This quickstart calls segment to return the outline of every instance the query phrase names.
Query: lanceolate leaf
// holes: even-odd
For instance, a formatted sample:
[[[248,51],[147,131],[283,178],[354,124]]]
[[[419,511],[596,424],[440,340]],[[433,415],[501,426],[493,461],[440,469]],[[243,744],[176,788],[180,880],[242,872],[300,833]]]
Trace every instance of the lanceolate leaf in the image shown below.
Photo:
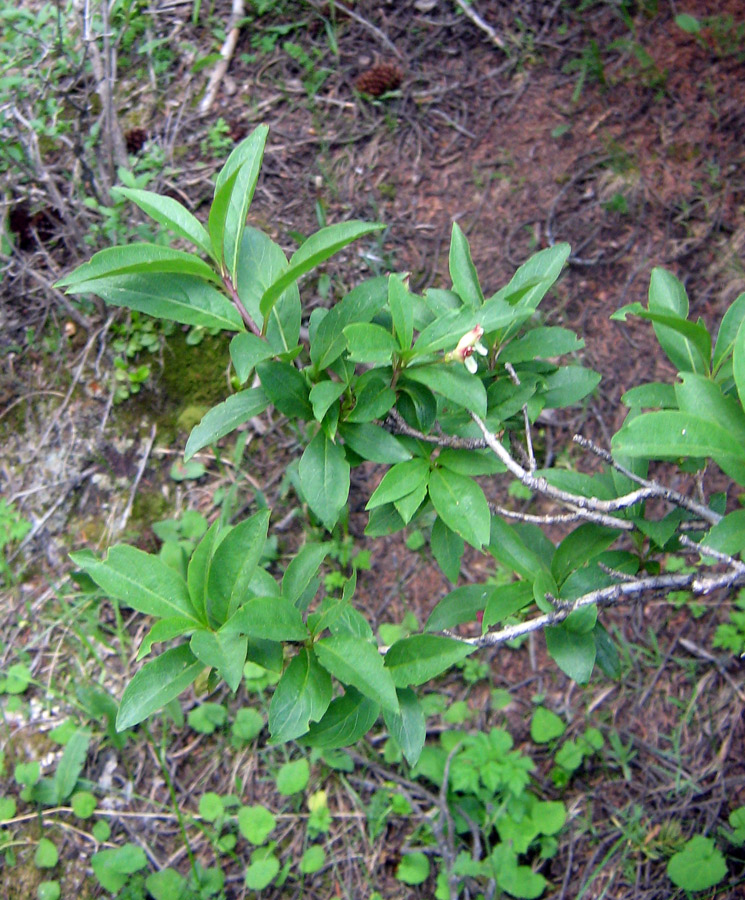
[[[299,600],[315,576],[319,568],[331,549],[331,544],[307,544],[298,552],[294,555],[285,572],[282,582],[282,596],[294,604]]]
[[[383,229],[385,225],[350,221],[323,228],[307,239],[291,258],[288,270],[268,287],[261,299],[260,307],[262,316],[266,317],[281,294],[303,275],[353,241],[365,235]]]
[[[226,211],[223,238],[223,256],[226,268],[235,287],[241,289],[237,279],[238,258],[247,216],[258,178],[268,131],[267,126],[260,126],[235,150],[240,151],[240,167],[233,185]]]
[[[211,623],[218,626],[222,625],[249,597],[249,587],[265,545],[270,514],[270,510],[261,510],[231,529],[219,543],[210,562],[207,586],[207,614]]]
[[[468,242],[461,228],[454,222],[452,226],[451,242],[449,254],[449,269],[454,291],[459,295],[464,303],[472,308],[480,306],[484,300],[475,267],[473,263]]]
[[[745,484],[745,448],[725,429],[702,417],[680,412],[663,411],[642,414],[629,422],[612,438],[613,455],[649,458],[711,457],[728,475]]]
[[[448,527],[478,549],[489,542],[490,528],[490,514],[488,504],[481,488],[470,478],[443,468],[438,468],[431,472],[429,480],[429,494],[436,511]]]
[[[402,278],[395,274],[390,274],[388,282],[388,302],[393,321],[394,328],[401,350],[408,350],[411,346],[413,337],[414,317],[414,306],[416,299],[408,290]]]
[[[130,274],[161,274],[170,273],[187,274],[220,284],[220,278],[214,269],[197,256],[190,253],[151,243],[140,243],[108,248],[95,253],[91,259],[57,282],[57,287],[67,287],[67,293],[96,292],[94,282],[99,279]]]
[[[739,330],[745,318],[745,293],[739,295],[726,312],[723,317],[718,333],[714,350],[712,368],[716,371],[733,351],[735,341]]]
[[[741,405],[745,406],[745,322],[742,323],[738,331],[735,341],[733,353],[733,372]]]
[[[89,292],[100,297],[111,305],[129,308],[155,317],[185,324],[232,331],[244,331],[244,326],[240,314],[226,296],[200,277],[190,274],[169,273],[167,279],[156,273],[134,274],[117,275],[88,281],[74,287],[74,293]]]
[[[293,740],[306,734],[310,725],[310,721],[319,721],[327,710],[332,699],[332,687],[330,675],[317,661],[314,654],[303,647],[299,654],[293,658],[276,687],[269,709],[269,730],[274,741],[278,743]]]
[[[356,322],[369,322],[373,317],[385,304],[387,293],[387,279],[379,277],[364,282],[356,287],[329,311],[321,322],[311,341],[310,353],[313,364],[319,370],[325,369],[343,353],[347,345],[343,330],[348,324]]]
[[[384,464],[393,464],[411,459],[412,454],[398,439],[381,427],[372,423],[341,425],[339,432],[346,444],[363,459]]]
[[[397,687],[422,684],[437,676],[474,651],[473,645],[446,637],[434,635],[414,635],[396,642],[387,652],[385,658],[386,669],[390,672]]]
[[[695,332],[689,337],[681,335],[678,328],[672,330],[669,326],[652,322],[655,332],[662,348],[676,367],[682,371],[691,371],[707,374],[709,370],[710,339],[703,325],[696,326],[698,332],[705,332],[698,339]],[[654,268],[651,272],[648,303],[650,313],[668,314],[684,321],[688,316],[689,304],[685,289],[679,280],[671,273],[661,268]]]
[[[186,583],[182,577],[159,558],[127,545],[119,545],[111,547],[105,560],[100,560],[87,551],[70,554],[73,562],[85,571],[109,596],[142,613],[164,618],[174,616],[189,618],[198,621],[190,599]]]
[[[481,417],[486,417],[486,392],[482,383],[478,377],[469,373],[464,366],[458,363],[411,367],[406,369],[406,378],[424,384],[436,393],[440,394],[450,401],[474,412]]]
[[[389,672],[384,668],[381,656],[377,649],[369,642],[347,635],[340,634],[323,639],[315,643],[315,651],[321,665],[342,683],[354,687],[377,704],[396,712],[399,708],[393,681]]]
[[[308,631],[303,621],[301,613],[291,601],[281,596],[274,597],[257,597],[247,601],[227,622],[223,630],[229,633],[235,632],[247,635],[253,639],[262,639],[274,641],[304,641],[308,636]]]
[[[204,667],[203,663],[197,659],[187,645],[168,650],[142,667],[125,689],[117,716],[116,727],[120,732],[132,727],[140,722],[175,698],[193,682]]]
[[[425,631],[441,631],[452,628],[463,623],[476,621],[477,613],[485,609],[489,598],[496,588],[493,584],[472,584],[459,587],[447,594],[434,608],[425,625]]]
[[[334,526],[347,499],[349,488],[349,467],[342,448],[333,442],[321,428],[305,450],[299,464],[299,475],[303,493],[311,509],[329,530]]]
[[[355,743],[372,727],[378,716],[380,709],[379,705],[350,686],[344,695],[333,700],[320,722],[311,725],[308,735],[299,742],[311,746],[329,749],[345,747]]]
[[[191,432],[185,448],[184,458],[187,462],[194,454],[204,447],[214,443],[253,417],[263,412],[270,403],[261,387],[255,387],[235,394],[211,409]]]
[[[206,255],[212,255],[212,249],[208,234],[205,228],[189,211],[173,198],[145,190],[117,187],[116,191],[134,203],[148,215],[178,236],[184,238],[192,243]]]
[[[386,724],[391,734],[398,744],[411,767],[415,765],[419,758],[426,738],[426,722],[424,714],[416,695],[410,688],[404,688],[397,691],[401,711],[397,714],[384,709],[383,713]]]
[[[377,488],[373,493],[366,506],[368,510],[406,496],[415,490],[428,479],[430,466],[428,461],[418,457],[394,465],[384,476]]]
[[[227,684],[231,691],[235,692],[241,683],[247,648],[247,638],[238,634],[221,631],[215,632],[205,629],[200,629],[192,635],[189,646],[196,657],[206,666],[215,668]]]
[[[84,766],[90,741],[90,734],[86,730],[78,729],[71,736],[67,742],[61,758],[57,766],[53,779],[58,799],[57,803],[64,802],[72,793]]]

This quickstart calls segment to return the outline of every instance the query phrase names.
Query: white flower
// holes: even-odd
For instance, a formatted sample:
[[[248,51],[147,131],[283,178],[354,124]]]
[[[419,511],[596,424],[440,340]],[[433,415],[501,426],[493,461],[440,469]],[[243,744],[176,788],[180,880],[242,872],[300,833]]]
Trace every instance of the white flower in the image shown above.
[[[472,354],[477,353],[482,356],[486,356],[488,352],[487,348],[480,343],[480,339],[483,335],[484,331],[480,325],[477,325],[460,339],[456,348],[445,355],[445,361],[459,361],[463,363],[471,374],[475,374],[477,370],[477,362]]]

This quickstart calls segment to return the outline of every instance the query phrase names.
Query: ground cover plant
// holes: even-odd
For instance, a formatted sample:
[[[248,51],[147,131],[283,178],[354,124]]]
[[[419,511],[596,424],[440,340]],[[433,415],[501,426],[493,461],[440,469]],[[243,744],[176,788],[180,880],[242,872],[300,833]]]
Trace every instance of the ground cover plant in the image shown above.
[[[77,874],[88,891],[126,896],[250,896],[255,892],[348,895],[355,852],[380,861],[352,896],[534,896],[568,891],[575,834],[588,847],[578,893],[643,882],[659,891],[737,889],[742,825],[737,778],[720,781],[735,790],[698,817],[678,799],[705,796],[710,769],[696,770],[686,750],[695,731],[725,758],[739,747],[736,729],[708,722],[707,688],[720,682],[737,695],[738,607],[722,606],[715,646],[726,650],[709,674],[656,643],[667,613],[694,626],[673,646],[701,654],[700,621],[740,584],[736,491],[739,477],[737,341],[740,297],[697,324],[682,284],[667,269],[654,269],[648,297],[617,313],[619,334],[638,318],[676,369],[624,395],[627,423],[555,457],[556,418],[593,406],[604,385],[583,363],[582,328],[556,326],[550,305],[562,296],[561,265],[586,266],[593,254],[556,241],[502,278],[476,276],[474,242],[456,225],[438,287],[424,290],[384,258],[384,233],[346,213],[344,225],[326,227],[334,171],[321,167],[330,188],[285,255],[261,206],[248,208],[254,183],[259,195],[272,171],[256,180],[266,134],[260,129],[238,148],[219,178],[211,212],[186,213],[198,199],[121,173],[111,230],[97,229],[92,247],[131,241],[131,201],[154,205],[156,220],[137,225],[140,249],[104,253],[59,283],[70,309],[95,317],[91,296],[138,305],[143,290],[175,324],[155,325],[134,307],[121,332],[121,361],[113,401],[131,396],[181,329],[196,349],[181,375],[233,331],[230,398],[210,412],[201,405],[184,412],[180,427],[193,428],[187,463],[178,462],[180,439],[160,436],[172,490],[193,500],[210,467],[222,472],[214,506],[173,515],[167,505],[143,511],[116,548],[75,553],[74,584],[56,587],[56,621],[46,629],[74,650],[41,655],[26,604],[4,649],[5,772],[13,779],[4,801],[4,878],[39,896],[67,895]],[[669,697],[677,705],[664,751],[615,718],[589,711],[607,690],[646,702],[645,668],[664,680],[672,661],[686,673]],[[385,589],[386,615],[367,606],[398,565],[375,547],[404,548],[421,565],[433,555],[442,574],[428,604],[407,611],[403,588]],[[608,176],[599,208],[622,224],[641,210],[626,162],[618,155],[585,171],[563,193],[568,203],[601,173]],[[636,46],[644,32],[636,18],[626,44],[596,41],[608,91],[620,73],[628,84],[637,58],[651,93],[666,89]],[[7,511],[5,583],[21,598],[17,552],[41,533],[20,494]],[[289,436],[277,489],[268,494],[255,469],[257,429],[265,422]],[[309,66],[326,57],[293,25],[291,47],[282,49],[310,98],[334,73]],[[348,256],[356,236],[377,277],[325,275],[335,250]],[[127,811],[133,783],[137,802],[178,839],[143,841]],[[582,684],[593,661],[604,668],[565,702],[543,681],[562,664]],[[604,832],[587,809],[578,822],[580,797],[599,799],[605,778],[615,807]],[[661,801],[624,805],[618,785],[640,783],[647,765]],[[198,145],[217,160],[236,139],[220,118]],[[23,748],[18,739],[39,716],[38,697],[57,729]],[[526,689],[508,671],[528,655],[534,674]],[[72,872],[70,850],[83,840],[89,874]],[[137,760],[144,754],[163,787],[152,792]],[[147,460],[145,455],[121,520],[126,525]],[[370,843],[338,838],[348,820]],[[551,208],[547,231],[566,221],[559,201]],[[624,639],[623,615],[637,626],[637,647]],[[577,69],[567,68],[568,87],[575,92]],[[592,93],[586,78],[575,105]],[[702,470],[691,449],[712,460]],[[46,657],[55,677],[38,668]]]

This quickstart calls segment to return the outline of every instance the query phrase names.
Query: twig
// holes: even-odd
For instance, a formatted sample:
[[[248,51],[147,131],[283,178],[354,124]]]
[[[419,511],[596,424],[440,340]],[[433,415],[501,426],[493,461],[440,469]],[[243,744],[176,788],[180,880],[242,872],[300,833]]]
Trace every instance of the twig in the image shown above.
[[[494,646],[505,643],[527,634],[561,623],[575,610],[594,605],[599,606],[613,605],[624,600],[640,599],[646,594],[657,592],[667,593],[677,590],[689,590],[696,594],[705,594],[721,588],[734,588],[745,584],[745,566],[743,571],[733,571],[702,577],[695,573],[675,574],[649,577],[611,586],[591,592],[554,611],[495,632],[488,632],[480,637],[466,638],[451,634],[456,639],[476,647]]]
[[[501,50],[505,50],[505,43],[492,27],[480,16],[473,6],[466,3],[465,0],[455,0],[456,5],[460,8],[464,15],[478,28],[484,32],[495,45]]]
[[[205,93],[199,106],[198,113],[200,117],[208,113],[213,103],[219,85],[226,73],[236,47],[240,29],[239,25],[244,16],[244,0],[232,0],[232,7],[231,14],[227,29],[227,36],[221,49],[221,59],[216,65],[210,77]]]

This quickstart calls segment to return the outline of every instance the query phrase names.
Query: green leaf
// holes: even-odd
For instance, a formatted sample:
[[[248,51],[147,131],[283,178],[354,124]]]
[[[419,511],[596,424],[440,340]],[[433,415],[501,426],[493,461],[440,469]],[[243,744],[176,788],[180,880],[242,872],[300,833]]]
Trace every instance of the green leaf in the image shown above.
[[[270,402],[264,392],[259,386],[239,392],[233,395],[207,412],[199,425],[192,429],[185,448],[184,458],[187,462],[194,454],[204,447],[214,443],[266,409]]]
[[[91,865],[98,880],[105,889],[113,893],[117,892],[124,886],[129,876],[147,866],[147,859],[143,850],[130,842],[121,847],[97,852],[91,858]]]
[[[666,324],[652,323],[661,347],[676,368],[681,371],[691,371],[703,374],[708,374],[711,343],[710,338],[703,325],[686,324],[694,329],[686,335],[680,332],[683,327],[679,321]],[[688,299],[684,287],[676,277],[664,269],[657,267],[652,270],[650,280],[648,304],[650,313],[658,313],[682,320],[687,319],[689,307]],[[669,325],[676,325],[675,330]]]
[[[350,686],[343,696],[333,700],[321,720],[316,724],[311,725],[309,732],[299,743],[325,749],[334,749],[352,745],[368,732],[377,719],[380,709],[379,705]]]
[[[145,887],[155,900],[187,900],[188,892],[186,879],[173,869],[165,868],[148,875],[145,881]]]
[[[312,845],[306,849],[301,858],[299,864],[299,869],[302,874],[312,874],[319,871],[324,865],[326,858],[326,854],[324,848],[319,845]]]
[[[311,509],[329,531],[334,527],[347,500],[350,481],[350,469],[342,448],[331,440],[323,430],[319,430],[306,448],[300,460],[298,470],[302,492]]]
[[[380,483],[370,498],[365,508],[369,510],[404,497],[415,490],[422,484],[426,484],[429,474],[429,461],[418,457],[394,465],[384,476]]]
[[[235,287],[241,289],[237,279],[238,259],[248,211],[256,187],[268,131],[267,126],[259,125],[249,137],[235,148],[231,155],[239,162],[226,210],[222,235],[222,253],[218,252],[218,258],[223,261]],[[220,189],[218,176],[216,192]],[[225,167],[230,165],[230,156]]]
[[[596,662],[607,678],[616,679],[620,678],[621,672],[621,664],[617,647],[605,628],[597,621],[592,633],[595,640],[596,648]]]
[[[305,379],[295,366],[279,360],[267,360],[257,365],[256,369],[266,395],[278,410],[292,419],[299,418],[305,420],[313,419],[313,410],[309,400],[309,390]]]
[[[667,866],[667,873],[675,885],[689,891],[705,890],[719,883],[727,875],[727,867],[723,854],[717,849],[713,840],[700,835],[696,835],[686,843],[683,849],[671,857]]]
[[[71,796],[70,804],[74,813],[78,818],[85,819],[90,818],[97,806],[96,798],[90,791],[79,791]]]
[[[86,550],[70,554],[73,562],[82,569],[111,597],[144,614],[160,617],[178,616],[197,620],[184,579],[159,558],[127,545],[117,545],[110,548],[106,559],[99,560]]]
[[[445,524],[469,543],[478,549],[489,543],[490,531],[490,514],[488,504],[481,488],[472,479],[443,468],[438,468],[431,472],[429,480],[429,494],[436,511]]]
[[[599,554],[614,542],[617,537],[618,533],[610,529],[599,526],[593,523],[585,523],[576,528],[563,540],[556,550],[552,560],[551,573],[557,584],[561,586],[568,576],[574,571]]]
[[[578,633],[568,630],[563,624],[546,629],[545,633],[548,652],[564,673],[579,684],[586,684],[591,676],[596,656],[596,644],[592,633]]]
[[[364,282],[356,287],[329,311],[321,322],[311,340],[310,352],[312,364],[319,370],[327,368],[345,351],[347,344],[343,331],[347,325],[357,322],[369,322],[373,317],[385,304],[387,296],[387,278],[379,277]]]
[[[307,759],[304,758],[293,761],[288,761],[281,766],[275,781],[278,793],[283,796],[290,796],[304,790],[308,783],[310,775],[310,767]]]
[[[243,235],[237,269],[238,295],[251,318],[264,332],[267,344],[278,354],[294,349],[298,343],[301,314],[301,305],[297,285],[291,285],[277,301],[266,322],[260,310],[261,297],[268,286],[288,269],[287,257],[281,247],[260,230],[247,226]]]
[[[276,818],[267,808],[261,805],[254,805],[250,806],[243,806],[239,809],[237,817],[238,828],[242,836],[251,843],[258,846],[264,844],[269,836],[276,826]]]
[[[238,634],[222,631],[214,632],[201,628],[192,635],[189,646],[196,657],[201,661],[204,666],[215,668],[231,690],[235,692],[241,683],[247,648],[247,639]]]
[[[328,673],[318,662],[314,654],[304,648],[293,658],[276,687],[271,702],[269,712],[269,729],[273,742],[279,743],[293,740],[306,734],[310,726],[310,721],[320,721],[327,710],[332,699],[332,690],[331,679]]]
[[[240,314],[227,297],[199,276],[186,273],[170,273],[166,279],[159,273],[138,274],[134,273],[100,278],[76,285],[67,291],[75,293],[92,293],[114,306],[121,306],[159,318],[173,321],[188,325],[232,331],[241,331],[245,330]]]
[[[380,364],[390,363],[391,359],[397,348],[396,342],[390,332],[378,325],[366,323],[355,323],[344,327],[344,336],[347,342],[350,361],[356,362]]]
[[[430,871],[430,864],[427,856],[423,852],[405,853],[401,858],[401,860],[396,870],[396,878],[406,884],[413,885],[421,884],[428,878]]]
[[[204,667],[203,663],[197,659],[186,644],[168,650],[142,667],[128,684],[123,694],[116,722],[117,731],[121,732],[136,725],[175,698],[195,680]]]
[[[461,537],[445,525],[439,515],[433,524],[430,541],[431,550],[438,564],[445,575],[454,585],[457,581],[460,573],[460,563],[464,550],[464,543]]]
[[[275,855],[271,854],[254,861],[247,867],[245,875],[245,884],[250,890],[259,891],[267,887],[278,874],[280,867],[279,861]]]
[[[426,720],[416,694],[409,687],[397,690],[400,710],[397,714],[387,709],[383,710],[384,718],[389,731],[401,749],[408,762],[412,766],[416,764],[423,748],[426,736]]]
[[[34,863],[37,868],[52,868],[57,864],[59,857],[58,851],[54,843],[50,840],[46,838],[41,838],[37,846],[34,857]]]
[[[745,404],[745,321],[738,330],[733,351],[733,373],[741,406]]]
[[[425,683],[450,668],[475,650],[475,646],[451,638],[435,635],[414,635],[396,642],[387,652],[385,658],[385,666],[392,676],[394,685],[401,688]]]
[[[727,514],[716,526],[715,524],[701,542],[714,549],[733,556],[745,550],[745,510],[740,509]]]
[[[437,457],[437,464],[459,474],[471,476],[488,475],[505,472],[506,468],[503,464],[491,450],[470,450],[455,448],[443,448]]]
[[[669,408],[673,409],[677,408],[677,403],[674,386],[669,384],[655,382],[643,384],[629,390],[622,395],[621,401],[630,408]]]
[[[480,379],[475,375],[470,374],[465,367],[459,363],[437,363],[433,365],[412,367],[406,368],[406,380],[415,381],[425,385],[434,392],[441,395],[452,402],[474,412],[482,418],[486,416],[486,392]]]
[[[724,315],[719,329],[714,350],[712,365],[713,370],[718,370],[728,357],[732,354],[737,336],[745,317],[745,293],[741,293],[727,310]]]
[[[382,464],[393,464],[411,459],[412,454],[397,438],[378,425],[371,423],[340,425],[339,432],[345,443],[359,456],[363,459]]]
[[[321,422],[329,409],[347,389],[347,384],[328,380],[325,380],[314,385],[310,392],[309,398],[312,406],[314,416],[317,421]]]
[[[317,544],[310,543],[305,545],[294,555],[285,572],[282,582],[282,595],[289,601],[294,604],[301,598],[315,576],[320,566],[330,551],[332,545],[327,543]]]
[[[208,233],[202,224],[181,204],[173,198],[145,190],[117,187],[117,192],[138,206],[142,211],[177,235],[189,241],[207,255],[212,255],[212,249]]]
[[[537,743],[548,743],[562,735],[566,729],[566,725],[562,719],[554,713],[544,707],[540,706],[536,708],[531,721],[530,734],[533,741]]]
[[[61,893],[60,883],[55,880],[40,881],[37,891],[37,900],[59,900]]]
[[[414,308],[417,298],[409,292],[404,281],[399,275],[391,274],[388,279],[388,303],[392,316],[394,329],[401,350],[408,350],[411,346],[413,338],[414,316]]]
[[[339,634],[315,642],[314,648],[319,662],[324,668],[345,685],[351,685],[377,704],[398,713],[399,706],[392,677],[389,671],[384,667],[382,657],[376,648],[367,641],[344,634]]]
[[[700,416],[681,412],[661,411],[642,414],[627,422],[613,438],[611,444],[614,457],[618,455],[651,459],[673,459],[681,457],[711,457],[725,473],[741,483],[745,483],[745,449],[727,430]]]
[[[581,350],[585,345],[584,341],[579,339],[574,332],[564,328],[555,327],[536,327],[520,338],[513,340],[500,350],[499,361],[513,363],[531,361],[537,359],[548,359],[569,353]]]
[[[91,259],[57,282],[56,286],[67,288],[67,293],[96,292],[94,283],[100,279],[107,279],[136,274],[147,275],[177,274],[188,275],[221,284],[219,276],[212,268],[199,257],[189,253],[164,246],[144,242],[108,248],[95,253]],[[153,283],[163,279],[151,278]]]
[[[679,374],[680,381],[675,384],[675,394],[680,411],[702,417],[727,430],[741,445],[745,446],[745,414],[740,403],[733,396],[724,396],[720,386],[708,378],[689,372]],[[745,342],[745,329],[742,337]]]
[[[242,384],[246,382],[251,372],[257,364],[269,358],[274,355],[274,351],[265,340],[253,334],[247,333],[242,333],[233,337],[230,343],[230,357],[240,383]]]
[[[484,302],[484,298],[472,259],[467,239],[458,224],[454,222],[452,226],[450,250],[449,255],[449,270],[454,290],[460,297],[464,303],[473,308],[478,307]]]
[[[476,621],[477,613],[486,609],[489,598],[495,589],[494,584],[481,584],[462,585],[449,593],[436,604],[425,625],[425,631],[440,631],[452,628],[464,623]]]
[[[371,377],[362,383],[358,382],[356,389],[355,406],[346,416],[346,422],[351,423],[367,423],[375,419],[383,418],[389,411],[396,401],[396,395],[387,382],[381,378]],[[374,376],[375,372],[370,373]]]
[[[210,562],[207,580],[207,613],[209,621],[218,628],[245,602],[249,595],[249,587],[264,549],[271,510],[263,509],[229,530],[226,536],[219,541]]]
[[[383,224],[372,224],[353,221],[349,221],[324,228],[309,237],[291,257],[288,270],[266,289],[261,299],[260,307],[262,315],[266,317],[276,301],[286,288],[316,266],[353,241],[361,237],[384,228]]]
[[[223,628],[226,633],[239,633],[247,635],[253,639],[261,639],[275,641],[304,641],[308,636],[308,631],[303,621],[301,613],[290,599],[281,596],[256,597],[247,601],[233,614]]]
[[[576,365],[561,367],[546,378],[545,392],[543,396],[545,407],[550,408],[562,408],[576,404],[595,389],[601,380],[601,375],[595,371]]]
[[[702,26],[699,20],[695,17],[686,13],[675,15],[675,22],[678,27],[688,34],[697,34],[702,30]]]
[[[192,604],[201,622],[207,625],[207,588],[210,562],[220,533],[220,522],[218,518],[203,536],[190,558],[187,570],[187,584]],[[149,651],[149,646],[144,651],[145,641],[142,646],[138,655],[140,657]],[[151,630],[150,643],[154,642]]]
[[[80,729],[74,732],[66,744],[53,778],[59,803],[65,802],[72,793],[84,767],[90,741],[90,735],[87,731]]]

